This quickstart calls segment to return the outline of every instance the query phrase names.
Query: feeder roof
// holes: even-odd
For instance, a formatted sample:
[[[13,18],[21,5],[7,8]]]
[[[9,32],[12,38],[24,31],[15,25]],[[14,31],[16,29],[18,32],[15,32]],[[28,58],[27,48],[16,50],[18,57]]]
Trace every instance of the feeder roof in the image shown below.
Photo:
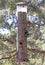
[[[19,6],[23,6],[24,5],[25,7],[26,3],[24,2],[20,2],[16,4]]]

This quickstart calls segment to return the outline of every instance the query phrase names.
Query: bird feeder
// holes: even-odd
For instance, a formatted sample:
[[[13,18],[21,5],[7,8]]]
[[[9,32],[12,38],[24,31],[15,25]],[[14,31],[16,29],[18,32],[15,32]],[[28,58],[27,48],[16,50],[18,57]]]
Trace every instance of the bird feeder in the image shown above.
[[[16,49],[17,47],[16,54],[17,52],[16,56],[16,60],[14,61],[19,62],[27,62],[28,61],[27,56],[27,32],[26,34],[27,30],[26,31],[27,27],[27,23],[26,25],[27,19],[27,7],[26,3],[22,2],[18,3],[17,2],[17,7],[18,19],[18,35],[17,42],[19,43],[16,43],[16,47],[17,45]]]

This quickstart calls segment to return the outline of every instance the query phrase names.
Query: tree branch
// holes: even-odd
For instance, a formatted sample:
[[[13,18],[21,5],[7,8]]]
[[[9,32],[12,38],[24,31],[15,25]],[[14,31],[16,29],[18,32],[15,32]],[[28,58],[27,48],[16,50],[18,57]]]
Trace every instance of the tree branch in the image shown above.
[[[1,40],[10,42],[11,44],[15,43],[15,42],[7,38],[1,37],[0,38]]]
[[[40,50],[36,49],[29,49],[28,47],[28,50],[34,53],[37,52],[35,53],[40,53],[45,55],[45,51]]]
[[[43,51],[36,49],[29,49],[28,47],[28,51],[30,51],[34,53],[40,53],[44,55],[45,55],[45,51]],[[13,57],[15,57],[15,55],[13,55],[8,57],[2,58],[0,60],[6,59],[9,59]],[[16,49],[11,51],[5,52],[5,54],[8,53],[12,53],[16,52]],[[2,54],[1,52],[0,56]]]

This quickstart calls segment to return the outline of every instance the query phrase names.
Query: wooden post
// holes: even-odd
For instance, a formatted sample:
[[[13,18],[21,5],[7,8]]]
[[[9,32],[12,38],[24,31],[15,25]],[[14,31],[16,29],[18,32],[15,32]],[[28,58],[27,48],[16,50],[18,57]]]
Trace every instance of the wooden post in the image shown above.
[[[27,13],[24,11],[20,10],[19,12],[18,10],[18,40],[17,49],[16,53],[17,52],[16,60],[14,61],[19,62],[27,62],[28,61],[27,56],[27,29],[26,31],[27,25],[26,23],[27,19]],[[24,6],[25,8],[26,4],[22,2],[20,3],[19,3],[16,5],[23,7],[25,10]]]

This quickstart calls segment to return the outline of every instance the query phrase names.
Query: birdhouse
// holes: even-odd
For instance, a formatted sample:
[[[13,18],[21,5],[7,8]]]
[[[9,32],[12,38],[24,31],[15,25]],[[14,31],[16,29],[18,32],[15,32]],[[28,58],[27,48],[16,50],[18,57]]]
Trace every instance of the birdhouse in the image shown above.
[[[17,7],[18,17],[18,35],[17,42],[19,43],[16,43],[17,48],[16,46],[17,50],[15,51],[17,52],[17,56],[15,61],[18,62],[27,62],[28,61],[27,56],[27,22],[26,24],[27,20],[27,7],[26,3],[23,2],[17,3]]]

